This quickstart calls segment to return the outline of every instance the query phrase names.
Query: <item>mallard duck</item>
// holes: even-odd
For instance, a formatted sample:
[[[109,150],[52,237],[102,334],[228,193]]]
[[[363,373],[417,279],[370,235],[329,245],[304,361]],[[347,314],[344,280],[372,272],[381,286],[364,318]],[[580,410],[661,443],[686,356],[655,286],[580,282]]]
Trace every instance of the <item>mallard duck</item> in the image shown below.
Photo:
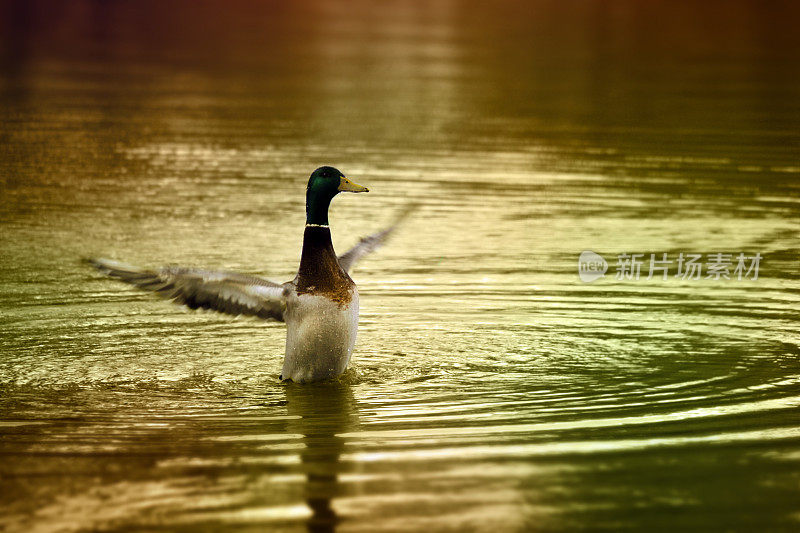
[[[324,166],[314,171],[309,179],[306,191],[306,221],[299,269],[294,279],[281,285],[255,276],[230,272],[169,266],[157,269],[145,269],[108,259],[94,258],[89,260],[97,269],[109,276],[131,284],[193,309],[207,309],[233,315],[245,315],[286,322],[287,328],[285,356],[280,379],[303,383],[331,379],[343,373],[347,367],[355,344],[358,326],[359,300],[357,287],[348,273],[357,261],[383,244],[397,224],[364,238],[345,254],[337,257],[332,244],[328,218],[329,204],[339,192],[368,192],[367,188],[351,181],[335,168]]]

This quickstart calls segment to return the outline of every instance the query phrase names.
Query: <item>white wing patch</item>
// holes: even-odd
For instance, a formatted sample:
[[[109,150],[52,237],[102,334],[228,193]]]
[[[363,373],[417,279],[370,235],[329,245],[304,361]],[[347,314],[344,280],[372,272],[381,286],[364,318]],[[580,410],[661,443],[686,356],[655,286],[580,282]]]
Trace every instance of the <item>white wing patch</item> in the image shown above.
[[[177,267],[165,267],[155,270],[145,269],[107,259],[91,259],[91,263],[102,272],[112,277],[146,290],[154,292],[161,297],[186,306],[192,309],[208,309],[232,315],[245,315],[268,319],[283,321],[287,294],[290,289],[287,285],[282,285],[254,276],[229,272]]]

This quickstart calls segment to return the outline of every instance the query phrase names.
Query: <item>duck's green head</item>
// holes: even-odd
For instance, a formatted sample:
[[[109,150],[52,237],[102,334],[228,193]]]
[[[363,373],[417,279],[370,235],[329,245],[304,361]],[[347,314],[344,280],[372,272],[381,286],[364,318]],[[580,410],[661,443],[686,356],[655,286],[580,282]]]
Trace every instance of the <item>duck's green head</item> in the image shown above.
[[[338,170],[329,166],[324,166],[315,170],[311,175],[307,185],[306,202],[307,224],[328,225],[328,210],[331,200],[340,192],[368,192],[368,189],[349,180]]]

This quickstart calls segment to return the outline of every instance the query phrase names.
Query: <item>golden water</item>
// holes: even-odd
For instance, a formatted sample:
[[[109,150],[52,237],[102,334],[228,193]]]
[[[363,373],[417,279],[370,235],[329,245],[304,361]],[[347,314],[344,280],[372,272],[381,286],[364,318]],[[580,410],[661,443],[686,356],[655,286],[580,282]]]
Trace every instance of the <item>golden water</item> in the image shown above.
[[[4,8],[0,196],[0,522],[9,531],[153,530],[486,531],[580,529],[793,529],[800,520],[800,349],[798,261],[800,205],[800,44],[794,27],[797,8],[741,2],[676,5],[647,2],[506,3],[483,7],[468,2],[352,4],[172,4],[10,2]],[[351,367],[341,382],[310,386],[279,384],[284,325],[186,311],[101,277],[80,261],[96,254],[148,266],[170,263],[252,272],[277,281],[291,279],[298,264],[307,174],[321,164],[333,164],[372,192],[337,197],[330,213],[335,246],[340,253],[414,202],[420,206],[388,246],[363,261],[353,274],[361,293],[361,328]],[[761,253],[758,280],[616,280],[617,254]],[[584,249],[602,254],[611,265],[605,279],[581,283],[576,260]]]

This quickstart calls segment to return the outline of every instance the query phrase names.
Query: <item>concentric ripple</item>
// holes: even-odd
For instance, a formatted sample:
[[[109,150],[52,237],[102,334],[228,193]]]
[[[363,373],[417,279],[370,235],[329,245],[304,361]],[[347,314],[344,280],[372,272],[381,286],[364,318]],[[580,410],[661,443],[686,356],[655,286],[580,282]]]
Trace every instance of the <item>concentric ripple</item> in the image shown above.
[[[75,2],[56,5],[46,1],[14,2],[0,8],[4,49],[0,97],[0,528],[6,531],[492,531],[791,531],[800,523],[800,285],[798,278],[800,219],[797,6],[769,3],[545,2],[338,2],[233,3]],[[187,311],[102,278],[81,262],[87,256],[107,256],[145,266],[180,264],[249,272],[282,282],[293,277],[299,260],[306,178],[315,166],[332,163],[372,192],[336,197],[330,213],[335,247],[341,252],[415,203],[418,207],[389,244],[354,270],[362,304],[359,337],[350,370],[337,382],[304,387],[277,382],[285,343],[284,325]],[[698,254],[761,254],[758,279],[686,279],[670,276],[616,277],[620,255]],[[578,278],[577,260],[584,250],[602,256],[610,265],[605,277],[586,284]]]

